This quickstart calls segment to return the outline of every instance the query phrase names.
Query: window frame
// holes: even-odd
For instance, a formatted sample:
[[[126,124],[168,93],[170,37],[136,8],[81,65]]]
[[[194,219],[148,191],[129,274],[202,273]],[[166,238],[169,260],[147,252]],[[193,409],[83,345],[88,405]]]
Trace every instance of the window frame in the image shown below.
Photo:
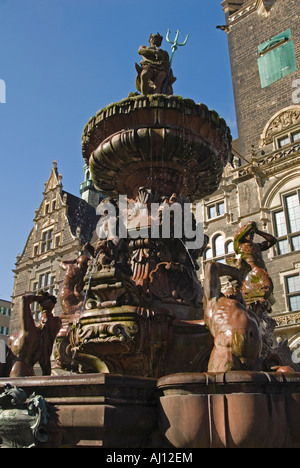
[[[299,144],[300,146],[300,128],[294,128],[294,129],[288,132],[283,133],[285,134],[276,135],[275,140],[275,149],[277,150],[281,150],[286,148],[291,145],[295,145]],[[284,140],[285,139],[290,141],[284,145],[280,146],[280,141]],[[296,135],[299,134],[299,139],[295,140],[294,141],[294,136]]]
[[[296,312],[300,311],[300,308],[295,310],[292,309],[291,304],[291,298],[294,297],[299,297],[300,299],[300,289],[296,291],[292,292],[289,292],[289,285],[288,280],[291,278],[297,277],[300,278],[300,273],[298,272],[293,273],[295,274],[290,274],[286,276],[285,275],[284,281],[285,279],[285,292],[287,307],[288,312]]]
[[[281,206],[273,210],[272,215],[274,233],[278,241],[277,245],[275,247],[276,255],[279,256],[285,255],[290,253],[299,252],[300,248],[295,250],[293,243],[293,239],[300,236],[300,230],[298,231],[292,232],[287,201],[287,198],[297,194],[300,209],[300,190],[297,189],[289,193],[281,194]],[[276,214],[283,212],[285,223],[286,231],[286,235],[278,236],[278,224],[276,218]],[[287,245],[288,251],[281,253],[280,248],[280,243],[287,240]]]
[[[54,228],[52,227],[42,231],[41,236],[41,246],[40,250],[41,254],[43,254],[47,252],[53,248],[54,234]],[[49,234],[52,233],[51,237],[49,237]],[[46,235],[46,237],[44,240],[44,235]]]
[[[208,221],[211,221],[221,217],[221,216],[225,216],[226,212],[226,207],[225,200],[219,200],[206,206],[207,217]],[[213,207],[215,210],[216,215],[214,216],[210,216],[210,211]],[[220,211],[220,206],[222,205],[224,209],[222,214]]]
[[[32,284],[32,288],[33,294],[37,294],[41,291],[47,292],[51,295],[55,295],[56,279],[56,275],[49,270],[49,271],[40,272],[34,280]],[[31,307],[31,311],[35,321],[38,322],[41,316],[41,312],[39,308],[39,304],[36,302],[34,302]],[[42,279],[45,278],[45,281]]]
[[[230,238],[225,238],[224,234],[220,233],[215,233],[211,238],[211,240],[204,252],[203,261],[204,263],[210,261],[226,262],[226,259],[235,255],[234,249],[233,251],[228,251],[228,247],[232,242],[233,244],[234,240]],[[216,247],[215,243],[217,238],[220,238],[218,237],[222,237],[224,241],[224,253],[221,255],[216,255]],[[207,252],[208,252],[211,251],[212,255],[210,258],[207,258]]]

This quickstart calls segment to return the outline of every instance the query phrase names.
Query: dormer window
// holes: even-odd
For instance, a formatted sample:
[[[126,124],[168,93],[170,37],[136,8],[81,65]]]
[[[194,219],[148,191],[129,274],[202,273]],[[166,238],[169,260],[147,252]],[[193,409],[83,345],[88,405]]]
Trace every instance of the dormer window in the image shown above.
[[[275,151],[289,145],[296,144],[296,145],[300,144],[300,106],[294,105],[281,110],[270,119],[265,127],[261,136],[260,145],[261,148],[266,146],[273,145],[273,150]],[[271,150],[271,147],[267,149]]]

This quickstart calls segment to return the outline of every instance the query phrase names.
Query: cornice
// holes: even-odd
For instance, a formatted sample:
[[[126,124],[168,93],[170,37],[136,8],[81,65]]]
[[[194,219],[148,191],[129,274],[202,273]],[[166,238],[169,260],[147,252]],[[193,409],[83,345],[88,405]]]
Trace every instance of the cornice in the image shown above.
[[[284,327],[294,325],[300,325],[300,311],[298,312],[288,312],[283,314],[271,316],[276,321],[277,327],[277,328],[282,327]]]
[[[276,0],[247,0],[242,6],[242,7],[233,13],[228,15],[228,24],[229,26],[233,25],[248,15],[256,11],[260,14],[267,16],[271,8],[275,4]],[[229,13],[229,8],[228,4],[229,2],[225,0],[222,4],[225,12]]]
[[[245,179],[250,178],[255,176],[259,177],[263,179],[293,167],[300,165],[300,144],[298,143],[290,146],[283,150],[277,151],[257,159],[255,158],[252,163],[243,166],[235,170],[235,177],[238,179]]]

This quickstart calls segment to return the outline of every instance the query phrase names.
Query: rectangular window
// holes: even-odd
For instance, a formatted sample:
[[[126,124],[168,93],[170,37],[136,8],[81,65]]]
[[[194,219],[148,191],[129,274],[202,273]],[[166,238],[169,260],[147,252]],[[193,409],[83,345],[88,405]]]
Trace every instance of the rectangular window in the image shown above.
[[[283,255],[289,253],[289,252],[300,251],[300,211],[299,192],[283,197],[283,209],[274,213],[275,234],[278,239],[277,250],[279,255]]]
[[[52,229],[42,233],[41,252],[44,253],[52,248],[53,230],[54,229]]]
[[[295,236],[291,238],[292,244],[292,250],[295,251],[299,251],[300,249],[300,235],[296,235],[298,236]]]
[[[285,240],[279,240],[278,243],[278,249],[279,255],[283,255],[289,253],[289,245],[288,240],[284,239]]]
[[[281,138],[278,140],[278,144],[279,148],[281,148],[285,146],[290,144],[290,138],[288,137],[283,137],[285,138]]]
[[[290,312],[291,311],[296,311],[300,310],[300,275],[298,274],[286,278],[287,294],[288,303]]]
[[[297,66],[293,43],[291,37],[291,31],[290,29],[265,42],[258,47],[258,52],[259,56],[258,60],[258,64],[261,83],[261,87],[264,88],[276,82],[291,73],[297,70]]]
[[[280,212],[275,213],[276,227],[276,235],[279,237],[287,235],[287,232],[286,223],[284,211],[280,211]]]
[[[0,314],[6,316],[10,316],[11,314],[11,309],[9,308],[4,307],[0,307]]]
[[[208,207],[208,217],[209,219],[213,219],[219,216],[221,216],[225,214],[225,203],[223,202],[219,202],[221,203],[215,203],[217,204]]]
[[[216,206],[212,206],[208,208],[208,215],[209,219],[212,219],[216,217],[217,216],[216,212],[217,214],[216,210]]]
[[[224,215],[225,213],[225,205],[223,201],[221,204],[220,202],[217,206],[218,216]]]
[[[47,292],[52,295],[56,294],[55,293],[55,283],[56,279],[54,275],[52,275],[50,271],[42,274],[41,273],[38,277],[38,282],[36,279],[32,284],[32,288],[33,294],[38,294],[42,291]],[[32,304],[31,310],[34,317],[35,321],[38,321],[40,317],[41,313],[39,306],[40,305],[36,302]]]
[[[292,134],[292,142],[296,142],[300,140],[300,132],[295,132],[297,133]]]
[[[286,197],[286,202],[289,221],[290,232],[293,233],[300,231],[300,209],[298,193],[290,196]]]

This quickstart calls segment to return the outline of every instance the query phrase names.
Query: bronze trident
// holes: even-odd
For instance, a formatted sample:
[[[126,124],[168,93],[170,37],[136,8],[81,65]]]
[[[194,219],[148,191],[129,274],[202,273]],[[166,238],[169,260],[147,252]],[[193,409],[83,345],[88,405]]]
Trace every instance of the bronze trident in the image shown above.
[[[165,83],[163,89],[163,94],[165,94],[169,79],[171,73],[171,69],[175,53],[179,46],[185,46],[188,40],[189,36],[189,33],[186,37],[183,43],[179,43],[178,41],[180,33],[180,30],[177,30],[174,42],[170,40],[170,34],[171,32],[169,28],[168,30],[166,38],[166,39],[171,45],[172,43],[172,53],[170,61],[170,66],[167,78],[166,77]]]
[[[183,43],[179,43],[178,41],[180,33],[180,30],[177,30],[175,40],[173,41],[170,40],[170,34],[171,32],[169,28],[167,34],[166,39],[168,43],[172,44],[172,55],[170,61],[170,67],[172,66],[174,55],[179,46],[185,46],[187,42],[190,35],[188,34],[186,37],[184,42]]]

